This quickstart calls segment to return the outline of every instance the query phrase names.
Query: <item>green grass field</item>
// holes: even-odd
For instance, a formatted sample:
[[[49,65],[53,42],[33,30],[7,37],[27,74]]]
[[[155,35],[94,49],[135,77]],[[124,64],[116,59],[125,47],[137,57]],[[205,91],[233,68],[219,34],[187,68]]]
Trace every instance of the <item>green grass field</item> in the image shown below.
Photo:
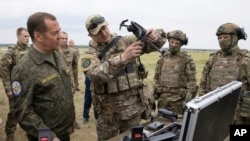
[[[76,129],[74,133],[71,136],[71,140],[74,141],[80,141],[84,140],[89,141],[95,141],[97,140],[95,128],[95,120],[93,117],[93,113],[91,109],[90,116],[90,120],[88,124],[83,124],[82,122],[83,118],[82,117],[83,107],[84,87],[85,89],[84,82],[84,77],[79,64],[79,82],[81,91],[77,92],[76,93],[74,98],[76,110],[76,115],[77,121],[80,125],[82,129]],[[141,60],[149,71],[149,73],[148,77],[146,81],[151,85],[152,84],[152,80],[154,73],[155,65],[160,55],[158,52],[154,52],[154,53],[142,55]],[[190,51],[189,54],[191,54],[196,64],[197,76],[196,74],[197,79],[197,83],[198,85],[201,76],[201,72],[203,68],[205,62],[208,58],[208,56],[210,52],[200,51],[201,52],[195,51]],[[9,108],[7,98],[3,89],[2,83],[0,83],[0,118],[4,121],[4,125],[5,123]],[[23,141],[27,140],[25,134],[25,133],[18,125],[15,135],[17,140]],[[4,141],[5,139],[4,127],[0,127],[0,141]],[[0,49],[0,59],[4,51]],[[80,49],[80,53],[82,54],[83,50],[84,49]],[[79,62],[80,64],[80,59]]]

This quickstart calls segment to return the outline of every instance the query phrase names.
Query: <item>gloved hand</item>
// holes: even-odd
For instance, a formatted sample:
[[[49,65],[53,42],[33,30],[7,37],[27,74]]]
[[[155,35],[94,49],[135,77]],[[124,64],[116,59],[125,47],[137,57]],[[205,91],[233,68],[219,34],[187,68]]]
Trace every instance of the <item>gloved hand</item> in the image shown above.
[[[156,109],[156,103],[155,102],[151,104],[151,110],[155,111]]]

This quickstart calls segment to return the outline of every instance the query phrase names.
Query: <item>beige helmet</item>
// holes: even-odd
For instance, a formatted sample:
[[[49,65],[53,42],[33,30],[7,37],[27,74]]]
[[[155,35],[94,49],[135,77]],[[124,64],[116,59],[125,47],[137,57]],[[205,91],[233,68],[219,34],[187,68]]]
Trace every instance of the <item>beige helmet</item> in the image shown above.
[[[184,34],[181,30],[174,30],[172,31],[167,33],[167,39],[172,38],[173,38],[177,39],[181,41],[183,45],[187,45],[188,41],[188,37],[187,39],[185,32]]]
[[[224,23],[226,24],[222,24],[217,30],[216,34],[217,36],[221,34],[236,34],[238,36],[238,40],[242,39],[246,40],[247,36],[247,35],[244,30],[245,29],[241,28],[237,25],[233,23]]]

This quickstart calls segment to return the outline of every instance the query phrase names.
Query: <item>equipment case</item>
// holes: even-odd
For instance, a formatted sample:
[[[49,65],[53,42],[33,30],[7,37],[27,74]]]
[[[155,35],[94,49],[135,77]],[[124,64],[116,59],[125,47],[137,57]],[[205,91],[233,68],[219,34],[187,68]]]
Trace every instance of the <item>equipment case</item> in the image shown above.
[[[179,141],[223,141],[229,134],[229,128],[233,121],[235,111],[240,94],[242,83],[238,81],[234,81],[229,83],[210,92],[200,97],[195,98],[186,104],[187,109],[185,110]]]

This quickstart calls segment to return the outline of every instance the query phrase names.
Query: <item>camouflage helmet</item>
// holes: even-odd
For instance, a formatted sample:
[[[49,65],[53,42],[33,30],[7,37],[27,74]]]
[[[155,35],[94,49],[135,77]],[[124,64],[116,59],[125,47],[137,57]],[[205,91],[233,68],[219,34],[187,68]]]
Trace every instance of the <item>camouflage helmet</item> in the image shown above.
[[[222,24],[217,30],[216,34],[217,36],[221,34],[236,34],[238,36],[238,40],[242,39],[246,40],[247,36],[247,35],[244,30],[245,29],[241,28],[237,25],[233,23],[224,23],[226,24]]]
[[[185,32],[184,34],[181,30],[174,30],[172,31],[167,33],[167,39],[172,38],[173,38],[177,39],[181,41],[183,45],[187,45],[188,41],[188,37],[187,39]]]

